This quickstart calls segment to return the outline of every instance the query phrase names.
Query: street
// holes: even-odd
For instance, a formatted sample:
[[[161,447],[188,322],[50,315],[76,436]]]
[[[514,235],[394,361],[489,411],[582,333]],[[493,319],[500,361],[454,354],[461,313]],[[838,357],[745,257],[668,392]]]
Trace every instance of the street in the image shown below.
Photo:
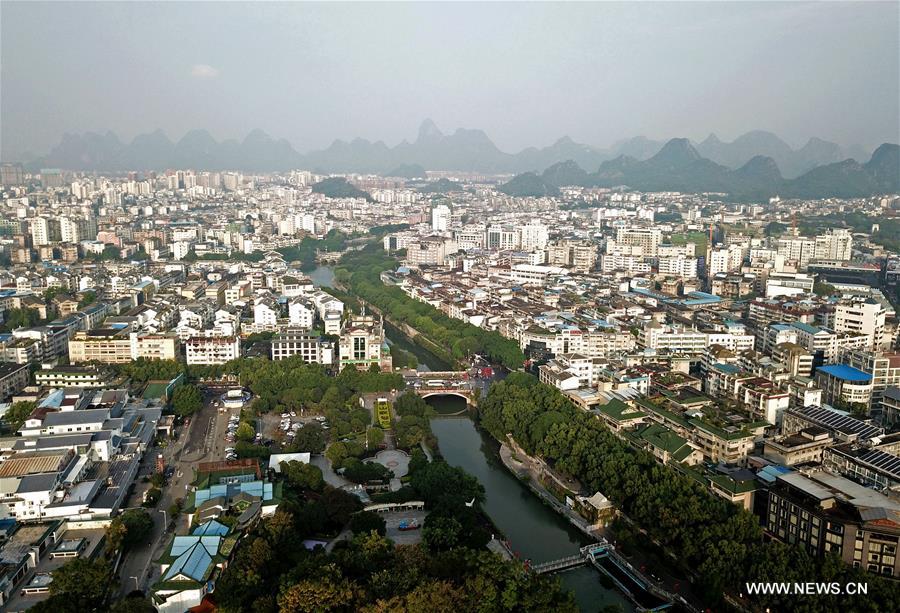
[[[187,497],[188,488],[194,477],[194,468],[199,462],[221,460],[224,453],[224,435],[230,413],[219,413],[213,403],[219,395],[204,391],[204,407],[192,417],[188,426],[176,432],[177,438],[170,441],[168,446],[161,448],[155,447],[147,451],[141,465],[139,475],[149,475],[155,472],[157,454],[162,453],[167,467],[174,467],[174,472],[168,484],[162,490],[162,496],[155,508],[147,509],[154,522],[153,532],[149,542],[127,553],[118,571],[120,582],[120,595],[124,596],[136,589],[144,591],[158,579],[158,568],[151,563],[160,556],[173,531],[167,531],[166,523],[174,520],[169,515],[169,508],[175,500]],[[139,482],[128,503],[128,508],[140,507],[143,492],[150,486]],[[174,533],[183,533],[186,527],[186,516],[180,515],[175,520]]]

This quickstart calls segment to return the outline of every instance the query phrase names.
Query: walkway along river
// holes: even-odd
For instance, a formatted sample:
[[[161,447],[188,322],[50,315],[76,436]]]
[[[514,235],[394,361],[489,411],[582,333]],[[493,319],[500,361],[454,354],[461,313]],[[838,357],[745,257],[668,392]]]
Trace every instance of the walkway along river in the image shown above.
[[[485,511],[523,561],[529,559],[535,564],[575,554],[581,546],[589,543],[590,539],[544,503],[504,467],[498,455],[499,444],[488,435],[479,431],[470,419],[450,419],[434,418],[430,424],[438,441],[441,454],[449,464],[460,467],[477,478],[486,490]],[[594,612],[607,605],[619,604],[625,612],[635,611],[633,606],[615,587],[605,587],[599,571],[588,567],[582,567],[558,574],[563,586],[573,592],[582,611]],[[419,370],[442,370],[447,367],[435,357],[403,337],[396,327],[385,327],[389,342],[415,354],[419,360]],[[428,399],[439,413],[453,413],[465,408],[464,400],[454,397],[445,396]],[[317,285],[330,286],[333,279],[331,268],[322,266],[309,275]]]

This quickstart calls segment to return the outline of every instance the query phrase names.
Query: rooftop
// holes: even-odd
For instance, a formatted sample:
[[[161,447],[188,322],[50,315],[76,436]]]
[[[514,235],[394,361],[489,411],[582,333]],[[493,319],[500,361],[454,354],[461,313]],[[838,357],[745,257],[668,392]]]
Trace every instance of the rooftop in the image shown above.
[[[818,367],[817,372],[823,372],[833,377],[849,382],[859,382],[857,383],[870,382],[872,379],[872,375],[854,367],[842,364],[835,364]]]

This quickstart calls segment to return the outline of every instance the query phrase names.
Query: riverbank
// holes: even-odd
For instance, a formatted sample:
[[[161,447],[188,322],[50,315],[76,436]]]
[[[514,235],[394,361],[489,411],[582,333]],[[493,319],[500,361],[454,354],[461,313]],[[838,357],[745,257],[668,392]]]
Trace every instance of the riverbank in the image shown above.
[[[541,477],[546,474],[546,470],[538,460],[527,455],[520,449],[513,450],[507,443],[500,443],[499,456],[505,467],[549,506],[587,536],[596,541],[607,537],[606,531],[594,527],[585,519],[557,499],[541,482]],[[518,459],[524,456],[525,460]]]
[[[485,489],[486,495],[482,509],[502,534],[497,537],[508,545],[508,553],[517,559],[537,564],[577,554],[580,548],[594,541],[557,512],[510,472],[501,460],[499,443],[485,432],[479,430],[472,419],[444,419],[437,417],[432,420],[432,429],[439,442],[443,459],[453,466],[457,466],[476,477]],[[564,587],[574,593],[579,606],[583,611],[592,612],[608,605],[619,605],[624,612],[634,612],[633,604],[617,589],[603,582],[597,570],[585,566],[562,572],[557,575]]]

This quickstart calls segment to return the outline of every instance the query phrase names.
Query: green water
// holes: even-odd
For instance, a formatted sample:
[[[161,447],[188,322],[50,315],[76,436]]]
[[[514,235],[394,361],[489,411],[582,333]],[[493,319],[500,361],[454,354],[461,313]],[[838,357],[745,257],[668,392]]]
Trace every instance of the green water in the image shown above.
[[[588,538],[544,503],[504,467],[497,454],[497,443],[486,434],[479,433],[470,419],[436,419],[431,422],[432,429],[437,438],[442,456],[451,465],[458,466],[476,477],[485,488],[487,498],[483,508],[522,560],[529,559],[535,564],[572,555],[582,546],[591,542]],[[619,604],[626,611],[634,611],[634,607],[619,591],[602,586],[598,571],[587,566],[558,574],[563,586],[573,592],[581,610],[592,612],[611,604]],[[440,401],[442,405],[454,401],[446,397]]]

